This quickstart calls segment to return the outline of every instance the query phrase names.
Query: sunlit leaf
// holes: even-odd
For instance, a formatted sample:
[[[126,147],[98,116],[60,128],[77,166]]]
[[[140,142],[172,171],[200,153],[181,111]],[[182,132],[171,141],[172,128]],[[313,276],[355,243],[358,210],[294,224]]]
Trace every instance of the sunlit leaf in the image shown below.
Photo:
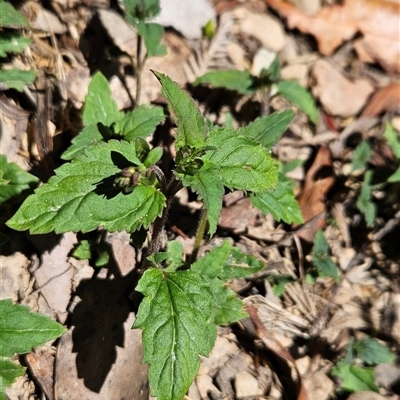
[[[23,70],[16,68],[10,69],[0,69],[0,90],[14,89],[20,92],[24,90],[25,85],[33,83],[37,75],[37,72],[33,70]]]
[[[275,189],[271,189],[261,193],[253,195],[250,198],[253,205],[262,211],[265,216],[270,212],[276,221],[281,220],[289,224],[294,223],[299,224],[303,222],[302,214],[298,203],[294,195],[290,181],[282,174],[280,174],[277,185]]]
[[[126,165],[115,165],[121,162],[125,162],[140,166],[133,144],[112,140],[107,143],[101,143],[92,147],[83,155],[76,158],[70,163],[65,164],[56,170],[56,176],[50,178],[49,182],[36,190],[34,194],[28,197],[18,211],[6,224],[14,229],[21,230],[29,229],[31,233],[46,233],[54,230],[57,233],[72,231],[88,232],[101,226],[111,232],[115,231],[124,230],[131,232],[143,226],[148,227],[155,218],[160,215],[165,203],[164,195],[154,186],[136,185],[131,193],[124,193],[114,185],[116,176]]]
[[[185,146],[196,148],[203,147],[206,143],[208,128],[199,110],[190,96],[180,88],[178,84],[165,75],[154,71],[153,72],[162,85],[162,94],[166,100],[170,109],[174,116],[177,127],[176,131],[177,135],[175,145],[177,149],[183,148]]]
[[[278,92],[289,101],[295,105],[306,114],[308,115],[311,121],[315,124],[318,122],[318,110],[316,106],[314,98],[312,96],[308,91],[295,81],[285,80],[277,83]]]
[[[144,273],[136,289],[145,296],[140,305],[136,320],[133,327],[143,329],[144,362],[149,363],[149,379],[152,395],[161,400],[182,399],[199,370],[200,360],[199,355],[207,356],[212,349],[216,338],[216,330],[213,313],[213,297],[207,280],[200,275],[192,271],[165,272],[151,267]]]
[[[236,91],[242,94],[250,94],[254,93],[257,89],[254,85],[254,79],[250,72],[246,71],[234,70],[217,70],[208,72],[196,79],[193,83],[194,87],[201,84],[209,84],[215,88],[224,88],[229,90]]]
[[[256,119],[245,127],[239,129],[238,134],[251,137],[262,144],[265,147],[269,148],[276,143],[287,128],[294,117],[294,113],[290,110],[286,110],[279,113],[278,112]]]
[[[7,162],[6,156],[0,154],[0,204],[16,196],[20,195],[23,191],[27,190],[31,190],[39,183],[39,179],[24,170],[16,164]]]
[[[56,338],[62,335],[66,330],[63,326],[46,316],[35,313],[31,313],[28,307],[17,304],[13,304],[9,298],[5,300],[0,300],[0,356],[11,357],[16,353],[21,354],[29,353],[33,348],[41,345],[48,341]]]

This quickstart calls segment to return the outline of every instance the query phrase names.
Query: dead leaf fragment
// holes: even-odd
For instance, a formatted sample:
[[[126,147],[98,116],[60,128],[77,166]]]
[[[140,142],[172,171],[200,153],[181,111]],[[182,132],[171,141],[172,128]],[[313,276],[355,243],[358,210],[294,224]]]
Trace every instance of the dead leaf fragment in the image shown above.
[[[26,360],[28,364],[30,371],[37,381],[49,400],[53,400],[53,386],[54,364],[54,350],[48,349],[43,350],[37,350],[34,352],[26,355]]]
[[[232,13],[238,20],[238,25],[240,33],[256,38],[260,42],[262,46],[273,51],[277,52],[283,49],[285,43],[286,35],[281,21],[272,15],[264,13],[255,13],[244,7],[240,7],[235,9]]]
[[[307,172],[304,184],[298,197],[298,200],[302,213],[305,222],[310,221],[312,218],[314,223],[308,225],[306,230],[300,232],[299,235],[303,240],[312,241],[317,230],[326,224],[324,216],[326,209],[326,196],[335,181],[332,168],[333,167],[331,150],[327,147],[323,146],[319,148],[312,166]],[[323,215],[322,219],[316,217],[321,215]]]
[[[359,79],[352,82],[344,76],[326,60],[318,60],[313,69],[313,75],[316,81],[316,85],[312,89],[313,94],[318,98],[327,112],[332,115],[344,117],[344,118],[357,115],[364,105],[374,89],[372,85],[365,79]]]
[[[383,112],[392,111],[397,110],[400,106],[400,82],[394,82],[394,83],[379,89],[375,92],[369,101],[367,105],[359,117],[373,117],[377,116]]]
[[[389,72],[400,72],[400,28],[399,23],[400,5],[387,0],[346,0],[342,3],[324,7],[314,16],[307,15],[291,4],[281,0],[265,0],[267,4],[273,8],[282,16],[286,18],[290,29],[296,28],[304,33],[311,34],[316,38],[320,52],[324,55],[330,55],[344,42],[350,39],[359,31],[363,34],[362,42],[358,46],[373,60],[378,63]]]

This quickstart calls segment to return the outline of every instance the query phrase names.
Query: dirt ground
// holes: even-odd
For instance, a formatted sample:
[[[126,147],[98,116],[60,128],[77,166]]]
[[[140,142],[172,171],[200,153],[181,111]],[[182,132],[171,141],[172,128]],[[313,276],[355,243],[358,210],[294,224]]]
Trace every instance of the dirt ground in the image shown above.
[[[400,144],[400,6],[397,0],[248,0],[187,1],[165,0],[159,22],[165,26],[166,56],[150,58],[145,65],[139,101],[165,106],[159,83],[149,70],[164,72],[192,94],[204,115],[216,124],[232,123],[236,128],[272,111],[295,110],[295,119],[271,151],[286,168],[286,174],[292,181],[305,223],[299,226],[284,224],[260,213],[242,193],[226,194],[216,236],[205,247],[204,252],[226,239],[265,262],[265,269],[250,278],[233,280],[230,286],[256,314],[228,327],[220,327],[214,351],[203,362],[185,400],[243,399],[356,400],[400,399],[400,224],[399,182],[387,181],[399,166],[399,154],[387,140],[384,131],[391,125]],[[19,206],[15,203],[1,209],[0,230],[11,238],[2,246],[0,257],[0,298],[11,298],[66,325],[70,330],[59,339],[18,358],[28,372],[6,391],[9,399],[89,400],[148,399],[147,365],[142,364],[141,331],[130,329],[134,320],[136,267],[143,253],[130,244],[128,233],[107,234],[106,241],[113,255],[109,268],[95,268],[92,261],[76,259],[70,255],[80,239],[96,239],[100,232],[35,235],[13,231],[4,225]],[[0,92],[0,153],[46,182],[63,160],[59,157],[82,128],[81,110],[92,74],[99,69],[108,79],[119,109],[132,110],[137,86],[130,59],[136,57],[137,34],[123,19],[122,2],[106,0],[19,1],[18,7],[31,23],[29,50],[11,60],[17,66],[34,68],[39,72],[36,82],[21,93],[11,90]],[[319,120],[314,125],[304,113],[280,96],[242,95],[226,90],[192,86],[195,79],[208,71],[222,69],[250,70],[255,76],[277,56],[281,62],[283,79],[294,80],[310,91],[318,104]],[[182,189],[172,207],[164,238],[182,241],[186,255],[191,253],[201,206],[194,194]],[[392,362],[363,363],[358,355],[348,367],[338,368],[355,345],[370,337],[394,355]],[[311,254],[317,230],[322,230],[329,244],[329,255],[339,270],[339,280],[317,275]],[[163,146],[166,154],[160,167],[168,174],[173,152],[173,120],[156,129],[152,144]],[[375,209],[370,222],[357,204],[367,172],[373,172],[368,203]],[[368,141],[371,155],[359,168],[354,168],[358,145]],[[358,375],[355,368],[373,368],[375,388]],[[214,21],[214,36],[206,40],[201,29],[209,20]]]

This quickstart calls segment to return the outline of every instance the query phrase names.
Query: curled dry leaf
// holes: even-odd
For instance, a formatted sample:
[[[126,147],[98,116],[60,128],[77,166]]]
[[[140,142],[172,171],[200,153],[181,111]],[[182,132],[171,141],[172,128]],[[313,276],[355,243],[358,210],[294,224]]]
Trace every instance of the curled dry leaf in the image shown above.
[[[373,61],[377,62],[386,70],[390,72],[400,72],[400,34],[398,21],[400,12],[400,4],[386,0],[346,0],[341,4],[322,8],[318,14],[311,16],[305,14],[291,4],[280,0],[265,0],[267,4],[273,8],[281,15],[286,18],[290,29],[296,28],[304,33],[311,34],[316,38],[320,52],[324,55],[331,55],[337,47],[354,36],[357,32],[361,32],[363,36],[357,43],[356,49],[366,62]]]
[[[373,117],[377,116],[383,112],[395,110],[400,107],[400,82],[395,82],[376,91],[371,98],[361,115],[361,117]]]
[[[295,370],[298,378],[297,396],[297,400],[308,400],[308,396],[299,372],[296,366],[295,360],[287,349],[280,344],[274,337],[265,327],[261,321],[255,308],[251,305],[247,303],[246,308],[248,313],[251,320],[255,327],[257,336],[261,339],[266,348],[267,348],[273,352],[282,359],[289,363]]]
[[[306,175],[304,184],[298,197],[298,200],[302,213],[305,222],[311,221],[307,225],[307,229],[304,229],[299,232],[299,236],[304,240],[308,241],[312,241],[318,229],[322,228],[325,224],[324,214],[326,210],[326,203],[325,201],[326,195],[336,180],[333,173],[332,153],[328,147],[322,146],[319,149],[312,165]],[[321,214],[323,218],[318,218]]]

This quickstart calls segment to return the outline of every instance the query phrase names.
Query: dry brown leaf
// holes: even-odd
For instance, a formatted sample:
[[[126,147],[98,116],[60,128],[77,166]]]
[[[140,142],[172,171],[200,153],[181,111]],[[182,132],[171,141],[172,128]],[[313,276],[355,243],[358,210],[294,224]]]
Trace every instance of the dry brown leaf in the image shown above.
[[[38,350],[26,355],[26,362],[27,362],[32,375],[33,375],[40,386],[43,392],[45,393],[48,400],[54,400],[53,389],[54,361],[54,350],[50,349]]]
[[[359,32],[363,34],[362,42],[358,43],[358,48],[362,48],[363,53],[369,55],[369,60],[363,59],[366,61],[375,60],[386,70],[392,72],[400,72],[400,30],[399,23],[400,5],[387,0],[346,0],[341,4],[322,8],[318,14],[314,16],[306,15],[293,5],[280,0],[265,0],[267,4],[273,8],[281,15],[286,18],[289,29],[298,28],[301,32],[314,35],[318,43],[320,52],[324,55],[331,55],[336,48]]]
[[[373,117],[377,116],[383,112],[391,111],[396,109],[400,107],[400,82],[395,82],[376,91],[371,98],[369,102],[363,111],[360,117]]]
[[[358,114],[364,106],[367,100],[374,90],[372,85],[367,79],[358,79],[351,81],[347,78],[327,60],[321,59],[315,63],[313,70],[313,76],[316,82],[312,90],[314,96],[318,98],[327,112],[332,115],[347,118]]]
[[[258,315],[256,309],[250,304],[246,305],[246,310],[248,313],[251,320],[255,327],[257,336],[260,338],[266,347],[288,363],[292,365],[296,372],[298,379],[297,400],[308,400],[307,392],[306,391],[299,372],[296,366],[295,360],[287,349],[280,344],[274,337],[265,327],[261,321]]]
[[[298,197],[298,200],[302,213],[305,222],[312,220],[316,222],[308,225],[306,229],[299,232],[299,237],[308,241],[312,241],[317,230],[325,225],[325,218],[316,218],[320,215],[323,215],[326,210],[326,195],[334,183],[335,179],[332,168],[332,154],[328,147],[323,146],[319,148],[314,161],[307,173],[304,184]]]

